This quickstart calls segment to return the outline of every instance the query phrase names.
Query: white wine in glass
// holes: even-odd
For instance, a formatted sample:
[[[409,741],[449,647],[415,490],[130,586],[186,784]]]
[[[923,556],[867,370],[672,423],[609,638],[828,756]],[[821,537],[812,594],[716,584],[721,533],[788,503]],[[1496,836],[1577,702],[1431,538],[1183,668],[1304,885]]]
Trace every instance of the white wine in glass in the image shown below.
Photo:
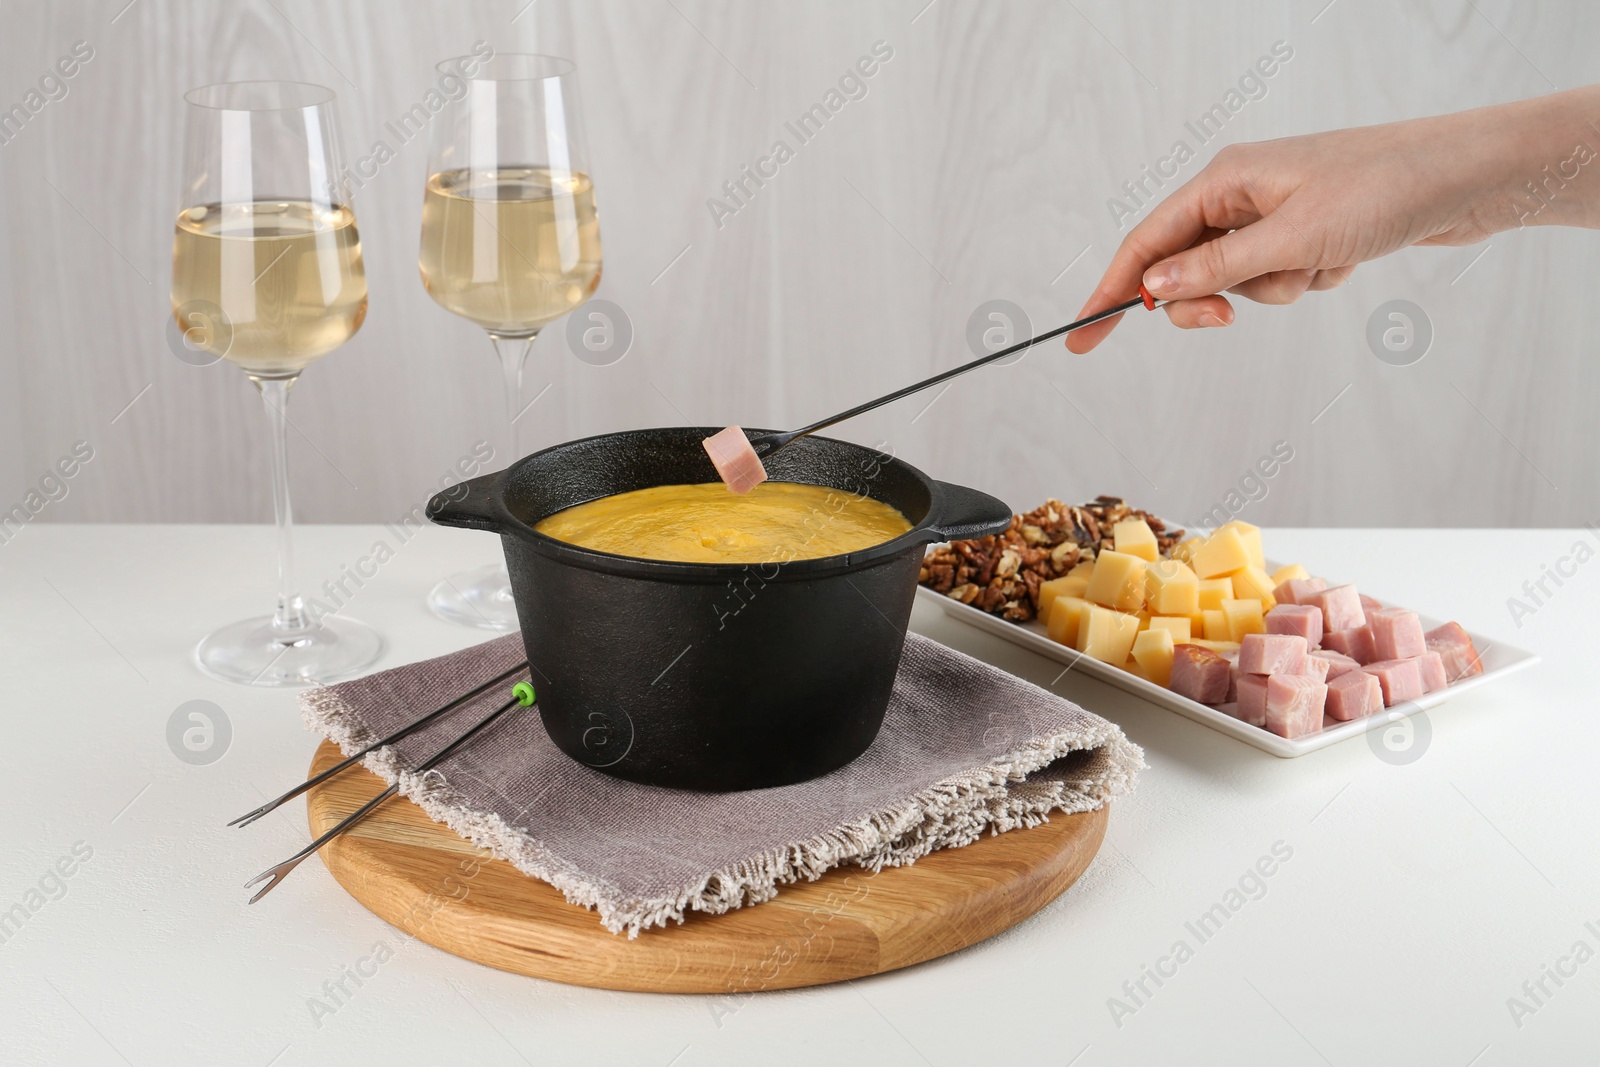
[[[601,275],[601,249],[592,182],[585,173],[556,173],[545,167],[508,167],[479,174],[466,169],[434,174],[427,180],[423,210],[420,268],[424,286],[439,305],[493,333],[508,337],[534,331],[578,306],[593,294]]]
[[[291,548],[292,514],[288,489],[286,404],[292,387],[306,366],[343,344],[360,328],[366,313],[367,289],[355,216],[338,195],[335,178],[340,172],[334,128],[333,92],[320,86],[289,82],[240,82],[207,86],[189,91],[184,186],[175,227],[171,295],[174,316],[187,344],[240,367],[258,389],[270,424],[274,506],[278,536],[279,590],[275,613],[228,625],[204,638],[195,652],[201,669],[217,678],[251,685],[292,686],[334,682],[361,673],[380,657],[385,643],[373,628],[342,615],[316,616],[296,591]]]
[[[565,59],[538,55],[497,54],[484,61],[470,56],[444,61],[437,69],[463,79],[467,91],[436,118],[423,204],[419,266],[424,288],[439,305],[487,331],[501,363],[505,384],[509,460],[518,458],[517,434],[523,366],[540,329],[590,299],[601,281],[602,255],[594,186],[588,171],[574,65]],[[516,629],[517,619],[505,567],[498,564],[445,578],[429,593],[429,605],[437,615],[464,624],[504,631]]]
[[[314,360],[346,342],[360,328],[366,312],[367,294],[354,214],[345,206],[323,207],[308,201],[278,201],[262,203],[198,205],[179,212],[174,242],[172,301],[175,309],[199,301],[223,308],[228,316],[227,345],[221,356],[248,372],[274,378],[298,373]]]

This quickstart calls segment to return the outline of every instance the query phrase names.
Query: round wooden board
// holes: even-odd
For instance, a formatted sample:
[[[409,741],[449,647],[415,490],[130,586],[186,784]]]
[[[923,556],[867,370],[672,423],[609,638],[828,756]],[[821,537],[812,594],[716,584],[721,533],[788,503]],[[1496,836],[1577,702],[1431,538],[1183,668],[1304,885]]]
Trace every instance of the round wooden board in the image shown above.
[[[592,911],[569,904],[556,889],[481,851],[410,803],[394,800],[324,848],[320,855],[335,879],[363,906],[409,934],[453,954],[508,971],[572,984],[618,990],[685,993],[728,993],[812,986],[890,971],[948,954],[999,933],[1038,911],[1068,888],[1089,865],[1104,838],[1108,810],[1053,816],[1048,823],[931,854],[911,866],[870,874],[857,868],[836,868],[815,882],[784,886],[773,901],[715,916],[693,912],[684,924],[646,931],[634,940],[607,932]],[[323,834],[384,788],[380,779],[359,767],[306,794],[312,836]],[[312,775],[340,760],[339,749],[325,740],[313,757]]]

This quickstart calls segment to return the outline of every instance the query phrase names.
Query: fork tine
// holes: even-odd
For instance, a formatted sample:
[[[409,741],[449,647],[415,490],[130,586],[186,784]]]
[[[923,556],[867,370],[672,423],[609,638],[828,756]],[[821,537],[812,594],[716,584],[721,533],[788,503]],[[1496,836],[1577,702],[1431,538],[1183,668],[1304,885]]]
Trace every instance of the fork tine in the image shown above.
[[[366,747],[332,767],[316,775],[271,801],[230,821],[227,825],[241,827],[248,826],[303,793],[354,765],[371,752],[394,743],[430,724],[441,716],[465,703],[528,665],[525,660],[459,697]]]
[[[267,884],[253,895],[249,900],[248,904],[253,904],[270,892],[287,877],[288,873],[301,861],[288,862],[269,869],[245,884],[245,888],[249,888],[267,879]]]
[[[287,859],[267,869],[244,885],[247,889],[270,877],[271,881],[251,898],[248,903],[254,903],[273,889],[282,881],[302,862],[318,851],[321,847],[353,826],[367,816],[381,804],[398,792],[398,785],[391,786],[304,848]]]
[[[318,851],[326,844],[361,821],[399,791],[398,781],[386,789],[300,851],[245,884],[247,889],[272,875],[272,881],[250,899],[249,903],[253,904],[280,883],[304,860]],[[519,682],[514,697],[483,718],[416,768],[416,773],[423,773],[436,767],[475,736],[499,719],[505,712],[518,705],[529,706],[535,701],[532,687]]]

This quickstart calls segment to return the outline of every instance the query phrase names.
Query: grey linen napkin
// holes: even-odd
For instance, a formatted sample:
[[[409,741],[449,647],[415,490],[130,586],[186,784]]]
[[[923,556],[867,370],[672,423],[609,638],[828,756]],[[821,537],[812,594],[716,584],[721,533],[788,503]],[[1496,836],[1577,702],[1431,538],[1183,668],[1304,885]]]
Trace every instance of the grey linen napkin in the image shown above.
[[[886,719],[874,744],[850,765],[819,779],[786,787],[730,793],[699,793],[634,784],[582,765],[554,747],[533,709],[512,711],[439,768],[420,776],[410,770],[508,698],[509,681],[418,733],[367,757],[364,764],[439,821],[529,875],[558,887],[572,903],[596,909],[605,928],[631,936],[694,911],[715,913],[772,899],[782,884],[815,879],[831,868],[849,863],[873,871],[911,863],[935,850],[966,845],[983,835],[1039,825],[1052,813],[1091,810],[1131,790],[1143,753],[1108,721],[1021,679],[913,633],[908,635]],[[518,663],[525,655],[515,634],[452,654],[301,694],[301,710],[307,725],[351,753]]]

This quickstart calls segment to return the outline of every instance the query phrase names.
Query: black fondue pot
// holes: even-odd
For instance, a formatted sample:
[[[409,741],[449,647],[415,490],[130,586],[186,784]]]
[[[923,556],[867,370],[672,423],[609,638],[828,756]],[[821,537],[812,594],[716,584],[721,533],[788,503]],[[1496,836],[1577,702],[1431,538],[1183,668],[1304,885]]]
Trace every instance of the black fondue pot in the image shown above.
[[[431,499],[427,512],[434,522],[500,533],[543,724],[552,740],[572,758],[612,775],[654,785],[712,791],[770,787],[804,781],[840,768],[867,749],[880,728],[891,693],[926,544],[1001,532],[1011,520],[1011,508],[988,494],[931,479],[913,466],[867,447],[815,436],[798,439],[766,462],[772,480],[807,483],[872,498],[899,509],[914,528],[893,540],[850,554],[765,564],[667,562],[609,554],[559,541],[532,529],[543,518],[581,503],[640,488],[718,480],[701,442],[719,427],[623,431],[570,442],[527,456],[503,471],[454,486]]]

